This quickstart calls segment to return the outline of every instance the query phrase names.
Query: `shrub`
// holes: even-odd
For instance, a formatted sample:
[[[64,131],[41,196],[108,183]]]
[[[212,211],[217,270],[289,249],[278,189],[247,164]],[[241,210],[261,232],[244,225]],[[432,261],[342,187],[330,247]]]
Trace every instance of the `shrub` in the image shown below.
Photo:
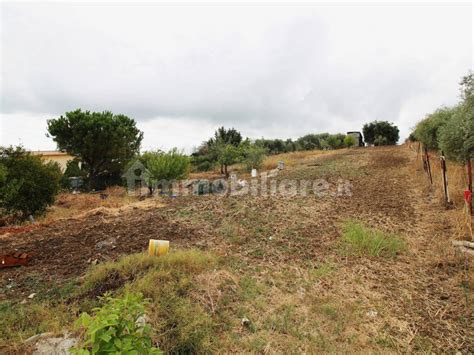
[[[473,157],[474,153],[474,96],[466,98],[453,115],[449,122],[441,128],[439,136],[439,144],[444,153],[448,158],[462,162]]]
[[[263,163],[264,157],[265,159],[266,149],[253,144],[244,149],[244,154],[245,158],[244,158],[243,162],[246,168],[246,170],[250,171],[253,169],[260,169]]]
[[[1,165],[0,180],[4,180],[0,188],[0,209],[9,214],[20,214],[21,219],[31,215],[39,214],[45,211],[46,207],[54,203],[54,199],[59,189],[59,184],[61,176],[61,172],[58,164],[50,162],[43,162],[39,156],[33,156],[20,147],[0,148],[0,167]]]
[[[150,189],[150,193],[153,193],[154,189],[163,181],[169,181],[183,179],[188,176],[190,168],[190,158],[175,148],[174,148],[167,152],[156,151],[154,152],[145,152],[139,159],[144,165],[147,168],[150,175],[149,181],[147,182]]]
[[[393,257],[402,251],[406,249],[404,240],[397,236],[392,234],[386,234],[375,229],[368,228],[362,224],[351,220],[344,222],[342,238],[342,249],[345,253],[361,256],[380,256]]]
[[[150,337],[151,329],[149,325],[145,324],[139,324],[138,319],[144,315],[144,302],[142,294],[125,293],[123,297],[118,298],[114,298],[108,295],[100,298],[105,304],[101,307],[94,309],[95,315],[91,316],[87,313],[82,313],[77,323],[81,327],[85,328],[85,340],[80,348],[73,349],[75,353],[82,354],[127,353],[144,354],[156,354],[160,353],[159,349],[152,346],[152,342]]]
[[[449,108],[445,107],[437,110],[418,123],[413,133],[415,138],[422,143],[429,149],[438,149],[438,146],[440,130],[450,121],[453,115],[456,111],[456,108]]]
[[[344,146],[349,148],[355,145],[356,143],[354,136],[348,135],[344,138]]]
[[[375,121],[368,123],[363,126],[363,134],[366,142],[370,144],[379,145],[393,145],[397,143],[399,139],[399,131],[398,127],[393,124],[386,121]]]

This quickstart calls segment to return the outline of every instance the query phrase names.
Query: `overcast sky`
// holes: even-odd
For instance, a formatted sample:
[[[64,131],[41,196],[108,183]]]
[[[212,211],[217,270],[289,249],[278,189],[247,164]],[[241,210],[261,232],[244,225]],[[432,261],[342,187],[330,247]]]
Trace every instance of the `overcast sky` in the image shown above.
[[[142,149],[179,147],[189,151],[211,135],[217,126],[235,127],[250,138],[294,138],[309,133],[361,130],[363,123],[376,119],[391,121],[399,125],[403,139],[418,120],[441,105],[453,105],[459,100],[458,81],[472,66],[472,5],[311,5],[172,6],[145,4],[118,4],[1,3],[1,145],[22,143],[28,149],[55,149],[54,141],[46,137],[46,120],[78,108],[99,111],[108,110],[133,117],[145,135]]]

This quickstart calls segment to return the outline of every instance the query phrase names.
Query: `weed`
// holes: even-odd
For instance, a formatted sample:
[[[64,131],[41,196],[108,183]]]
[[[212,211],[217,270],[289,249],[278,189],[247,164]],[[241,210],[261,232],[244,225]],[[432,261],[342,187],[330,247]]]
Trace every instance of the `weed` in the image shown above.
[[[359,256],[394,257],[401,252],[406,251],[406,245],[404,239],[392,234],[386,234],[378,230],[369,228],[360,223],[350,220],[344,222],[342,238],[342,251],[345,253]]]
[[[144,315],[146,302],[141,294],[125,293],[123,297],[119,298],[114,298],[107,295],[100,299],[106,304],[94,309],[94,316],[91,316],[87,313],[82,313],[76,324],[81,328],[85,328],[85,339],[80,347],[73,349],[73,353],[82,354],[125,353],[154,354],[160,354],[159,349],[152,347],[152,341],[149,336],[151,329],[149,325],[140,323],[138,319]]]

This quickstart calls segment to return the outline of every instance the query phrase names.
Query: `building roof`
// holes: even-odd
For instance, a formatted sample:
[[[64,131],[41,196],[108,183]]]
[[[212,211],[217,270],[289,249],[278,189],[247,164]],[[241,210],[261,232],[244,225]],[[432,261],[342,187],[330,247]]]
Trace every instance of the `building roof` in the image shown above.
[[[33,155],[50,156],[70,156],[69,154],[65,152],[55,151],[41,151],[37,150],[39,151],[31,151],[29,152]]]

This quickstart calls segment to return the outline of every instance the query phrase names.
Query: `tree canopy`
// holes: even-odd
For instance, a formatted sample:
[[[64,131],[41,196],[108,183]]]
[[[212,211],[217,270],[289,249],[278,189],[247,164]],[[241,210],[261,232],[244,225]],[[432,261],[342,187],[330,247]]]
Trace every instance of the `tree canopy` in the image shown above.
[[[376,121],[364,124],[363,129],[363,133],[365,141],[370,144],[379,145],[394,145],[398,142],[399,138],[399,131],[398,127],[391,123],[387,121]]]
[[[53,204],[55,196],[59,189],[59,183],[61,175],[60,169],[57,163],[45,162],[38,156],[34,156],[27,152],[21,147],[0,147],[0,212],[7,214],[19,214],[19,218],[25,218],[30,215],[40,214],[45,211],[46,207]]]
[[[124,115],[115,115],[110,111],[98,112],[83,111],[80,109],[66,113],[58,118],[48,120],[48,130],[49,134],[57,144],[59,150],[65,151],[81,160],[84,168],[88,173],[90,188],[99,188],[110,183],[117,183],[120,179],[121,172],[129,160],[133,158],[139,151],[140,145],[144,134],[137,128],[134,120]]]

